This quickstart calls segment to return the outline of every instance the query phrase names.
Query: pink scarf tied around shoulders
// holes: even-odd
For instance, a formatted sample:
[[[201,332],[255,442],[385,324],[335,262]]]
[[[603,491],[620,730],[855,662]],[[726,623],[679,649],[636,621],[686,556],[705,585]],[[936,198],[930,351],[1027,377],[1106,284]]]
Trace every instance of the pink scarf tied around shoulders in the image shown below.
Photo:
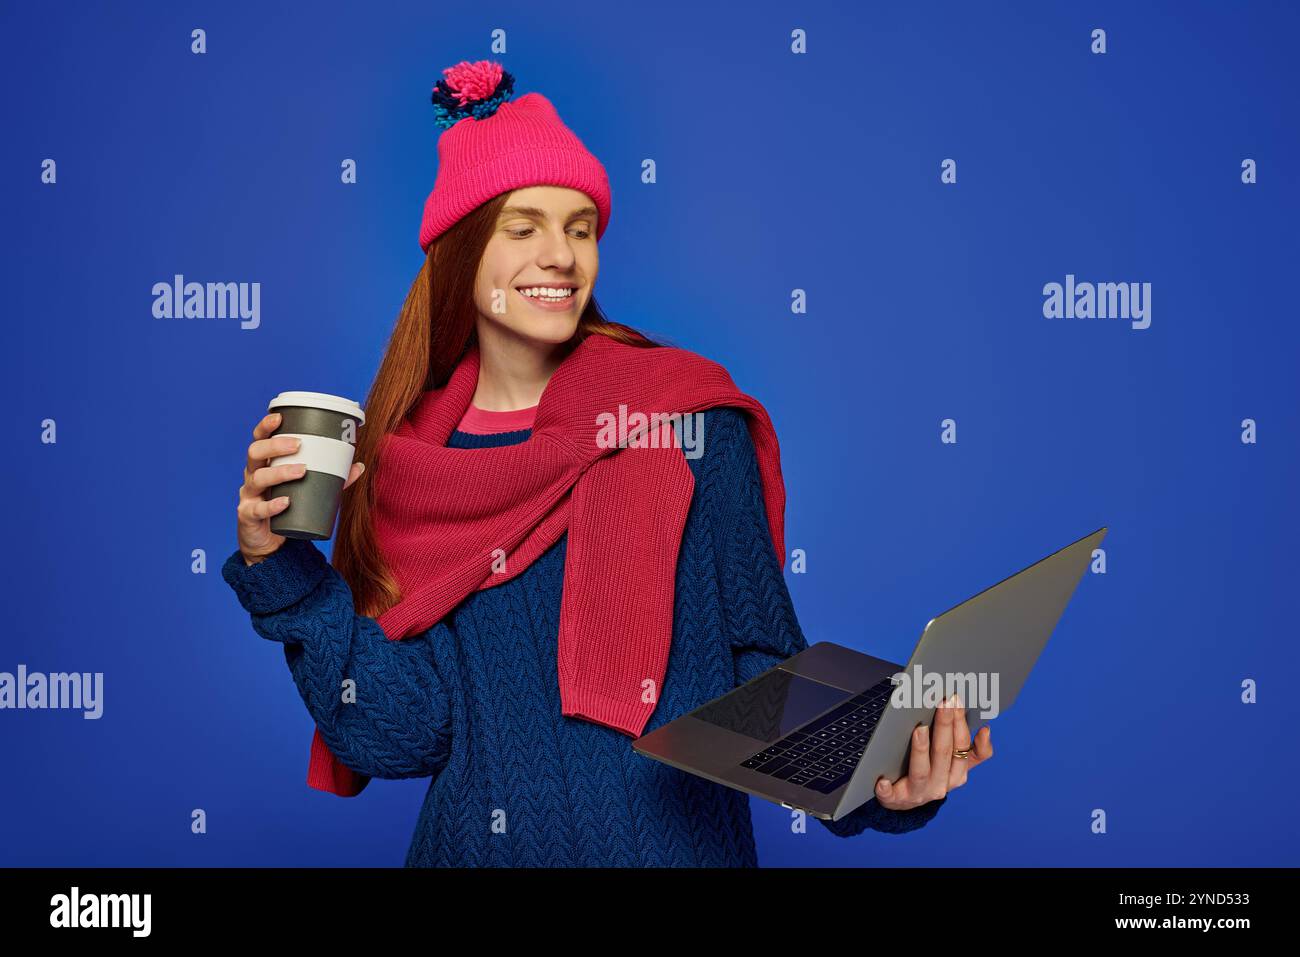
[[[473,341],[443,387],[427,391],[399,427],[381,442],[373,519],[378,548],[401,588],[402,599],[376,619],[388,639],[397,640],[428,630],[473,592],[499,585],[519,574],[568,531],[557,645],[561,713],[638,737],[654,711],[666,670],[672,636],[676,563],[695,482],[672,419],[722,405],[743,409],[755,449],[769,527],[778,560],[784,566],[784,490],[776,434],[762,404],[739,391],[722,365],[679,347],[637,347],[591,333],[561,362],[542,392],[530,438],[513,446],[468,449],[447,448],[446,442],[469,407],[477,385],[480,353]],[[312,739],[308,785],[341,796],[356,796],[370,780],[334,757],[317,728]]]

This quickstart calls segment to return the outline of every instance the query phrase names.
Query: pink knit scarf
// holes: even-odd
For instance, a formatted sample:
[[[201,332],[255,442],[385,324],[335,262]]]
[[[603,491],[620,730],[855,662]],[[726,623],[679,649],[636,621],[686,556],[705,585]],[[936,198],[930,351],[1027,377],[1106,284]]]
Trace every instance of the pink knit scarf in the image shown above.
[[[559,365],[541,394],[530,438],[516,445],[471,449],[447,448],[447,441],[468,408],[477,386],[480,353],[473,342],[443,387],[427,391],[397,429],[381,442],[372,522],[381,554],[400,586],[402,599],[376,619],[387,637],[395,640],[424,632],[474,592],[515,578],[568,531],[557,645],[561,712],[638,737],[655,709],[666,670],[672,636],[676,564],[694,484],[683,447],[663,415],[683,416],[721,405],[743,409],[756,453],[771,538],[779,561],[784,566],[784,490],[776,435],[763,405],[739,391],[722,365],[678,347],[642,348],[591,333]],[[342,765],[315,730],[307,784],[344,797],[358,794],[370,779]]]

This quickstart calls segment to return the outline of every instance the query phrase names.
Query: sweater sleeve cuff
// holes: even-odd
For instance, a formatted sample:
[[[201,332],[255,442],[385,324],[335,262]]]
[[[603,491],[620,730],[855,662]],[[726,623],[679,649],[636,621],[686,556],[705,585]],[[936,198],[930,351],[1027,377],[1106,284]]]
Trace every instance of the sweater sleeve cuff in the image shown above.
[[[237,549],[223,564],[222,577],[234,590],[242,606],[251,614],[271,614],[285,609],[300,601],[314,590],[329,569],[324,556],[311,540],[289,538],[270,556],[250,566],[246,565],[241,552]]]
[[[839,836],[856,836],[869,828],[883,833],[900,834],[920,828],[933,818],[946,801],[946,797],[903,811],[885,808],[873,797],[864,805],[837,821],[822,821],[829,831]]]

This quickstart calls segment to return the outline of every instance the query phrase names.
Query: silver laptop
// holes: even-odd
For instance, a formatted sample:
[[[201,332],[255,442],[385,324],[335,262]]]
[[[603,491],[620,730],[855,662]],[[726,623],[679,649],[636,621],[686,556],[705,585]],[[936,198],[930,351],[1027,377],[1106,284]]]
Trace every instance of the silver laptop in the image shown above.
[[[938,702],[954,690],[961,695],[972,735],[1012,704],[1048,640],[1108,528],[1102,527],[932,619],[926,626],[906,667],[828,642],[818,642],[736,689],[634,740],[633,747],[639,753],[691,773],[823,819],[838,820],[870,799],[881,774],[894,781],[906,774],[912,730],[920,723],[930,724]]]

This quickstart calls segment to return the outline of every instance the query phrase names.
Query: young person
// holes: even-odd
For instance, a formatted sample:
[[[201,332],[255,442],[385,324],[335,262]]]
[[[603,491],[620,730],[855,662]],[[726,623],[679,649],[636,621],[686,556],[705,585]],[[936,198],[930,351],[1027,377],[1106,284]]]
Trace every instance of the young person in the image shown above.
[[[254,427],[238,509],[239,546],[222,568],[259,635],[278,642],[315,725],[307,783],[336,795],[356,795],[371,778],[432,778],[406,859],[407,866],[753,866],[756,861],[748,795],[639,756],[629,741],[730,690],[806,647],[784,579],[784,495],[776,437],[763,406],[738,390],[722,365],[605,319],[594,298],[599,241],[610,221],[610,191],[605,171],[539,93],[511,100],[514,79],[497,64],[482,61],[449,67],[433,92],[441,133],[438,178],[425,206],[420,241],[427,257],[401,311],[367,401],[330,564],[313,542],[275,536],[268,524],[288,500],[265,500],[266,488],[302,475],[302,466],[268,466],[269,459],[294,451],[296,439],[270,436],[279,420],[269,414]],[[945,708],[914,736],[909,776],[879,783],[875,798],[838,822],[820,822],[836,835],[908,831],[926,824],[973,765],[992,755],[986,728],[973,744],[961,709]]]

